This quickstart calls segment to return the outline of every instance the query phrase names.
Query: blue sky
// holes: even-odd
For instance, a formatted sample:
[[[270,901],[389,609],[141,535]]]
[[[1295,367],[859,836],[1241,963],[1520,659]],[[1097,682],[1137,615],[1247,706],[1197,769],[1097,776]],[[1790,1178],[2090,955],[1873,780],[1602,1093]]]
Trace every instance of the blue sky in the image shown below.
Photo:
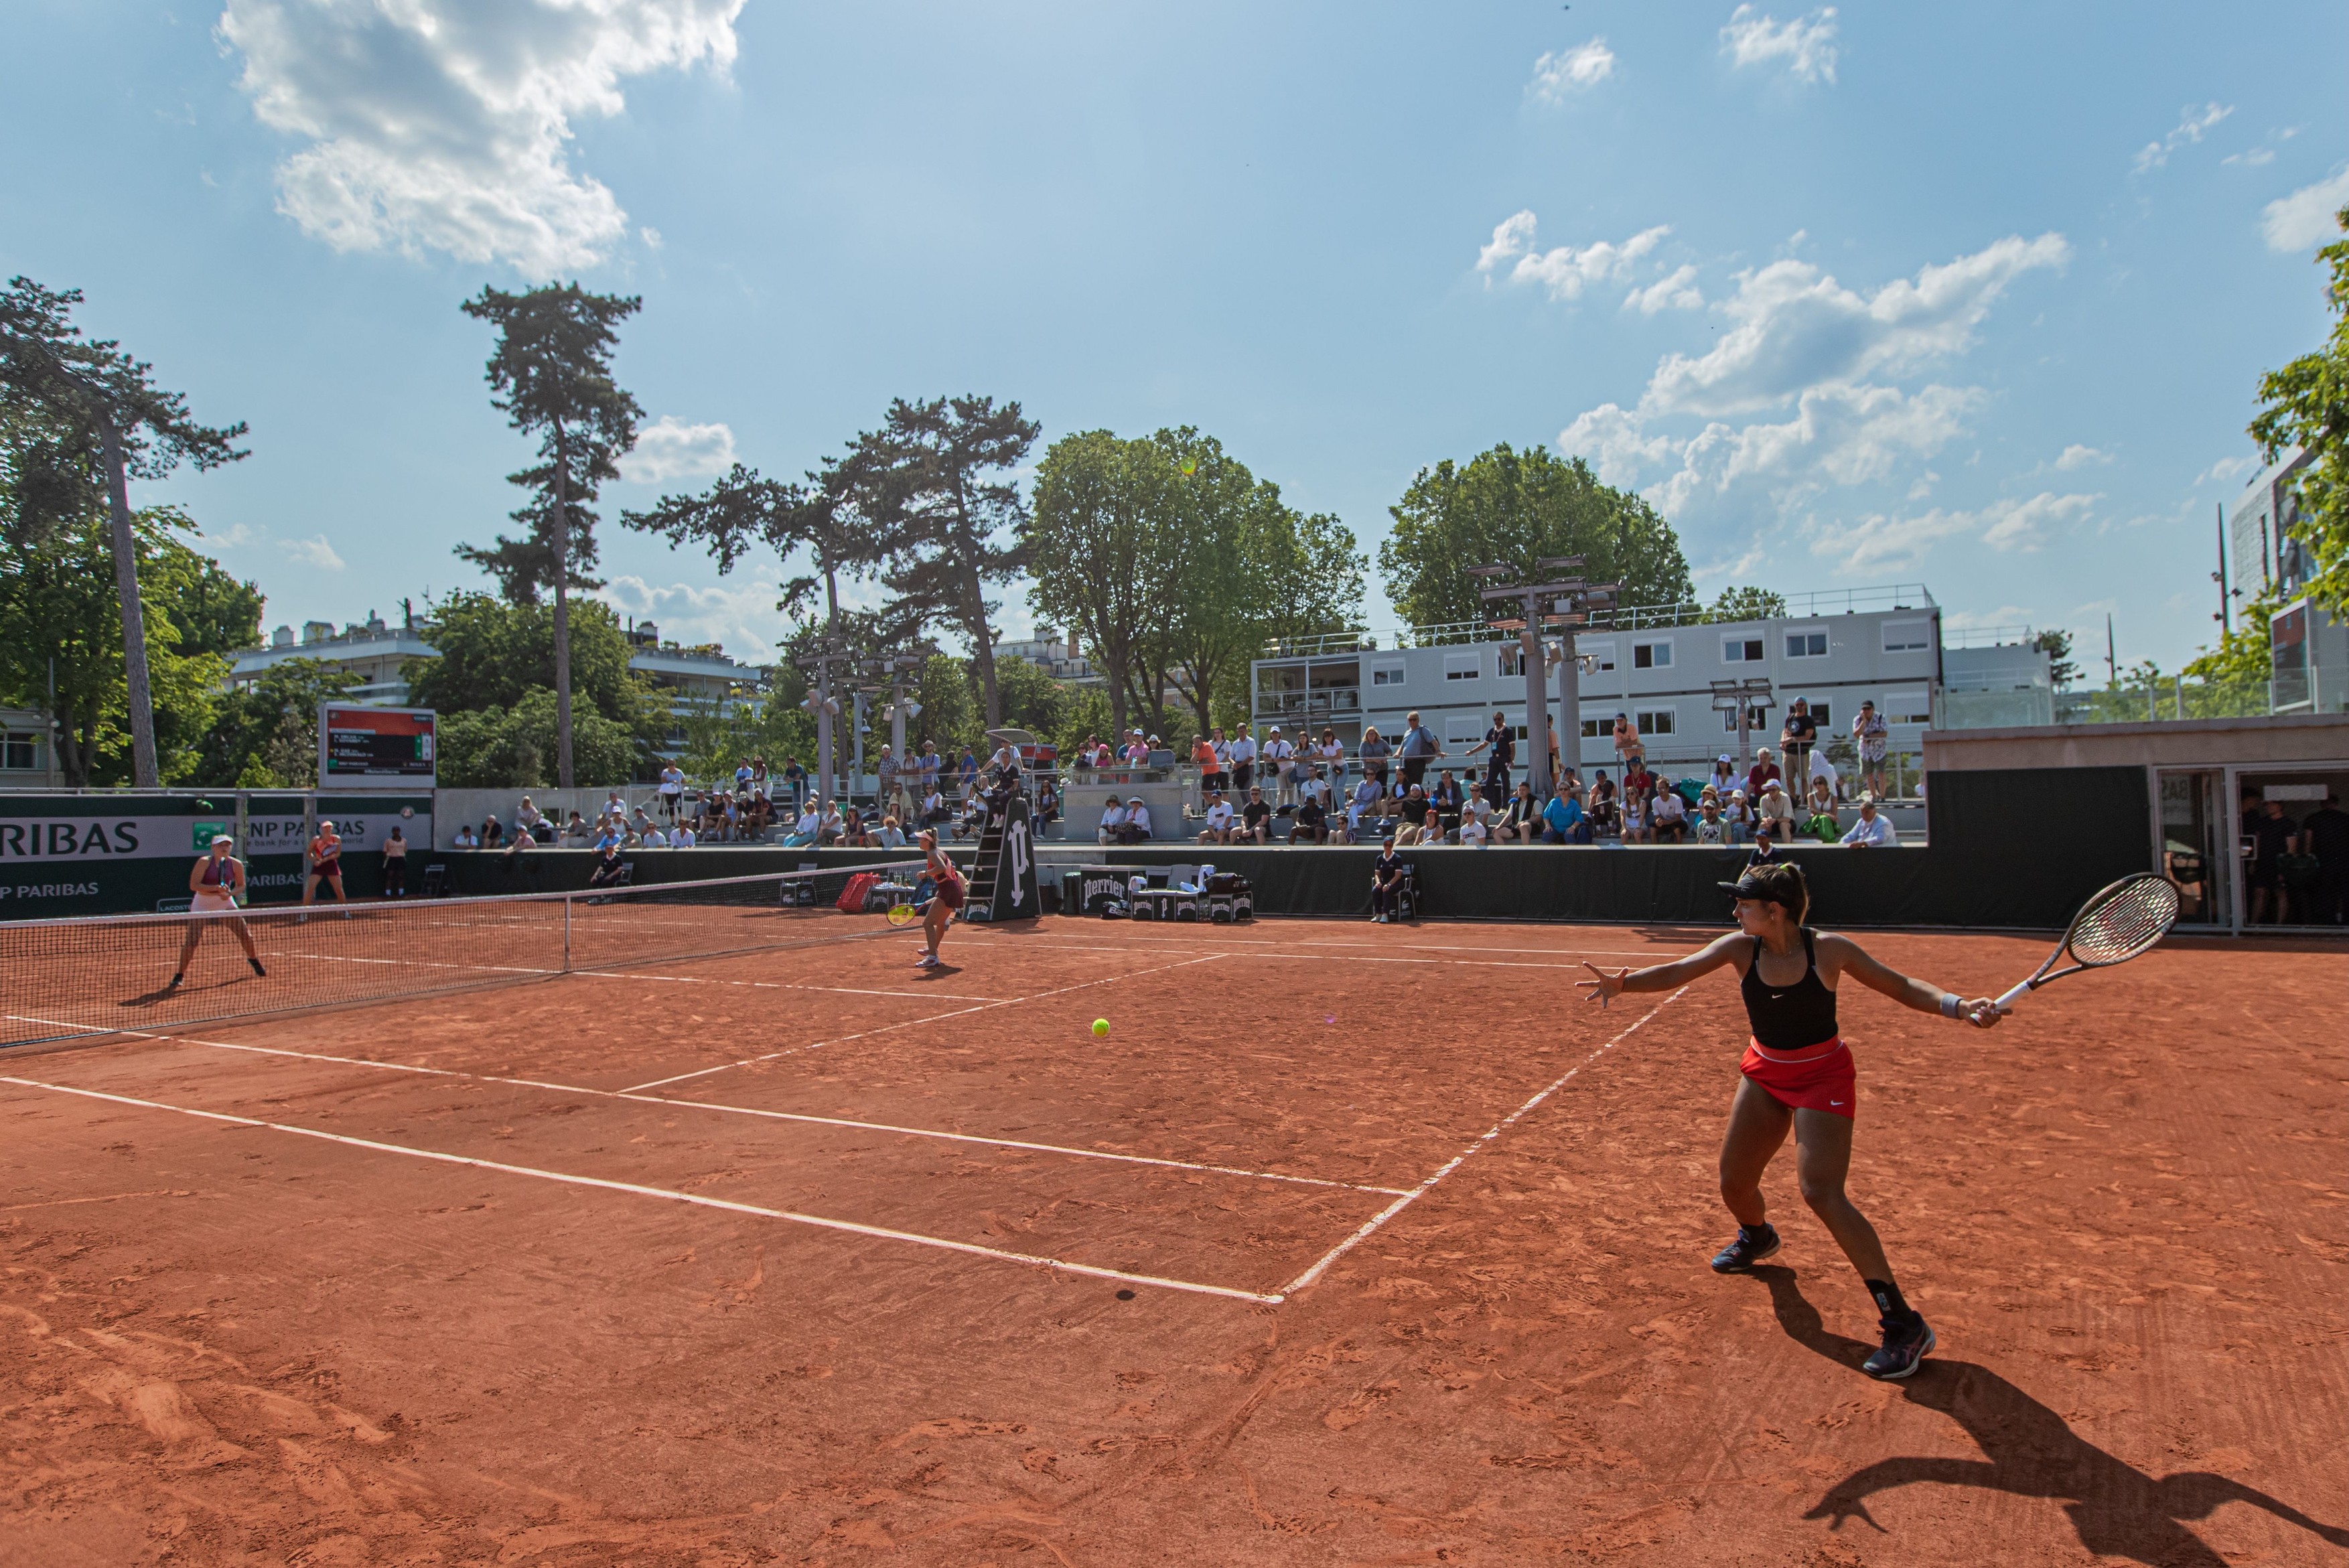
[[[1786,592],[1922,581],[1955,624],[2070,625],[2172,668],[2211,634],[2214,505],[2240,493],[2258,374],[2313,346],[2328,321],[2312,254],[2349,191],[2349,101],[2317,61],[2349,59],[2349,8],[2279,4],[2242,27],[2178,5],[1761,6],[1578,3],[794,5],[737,0],[611,0],[574,9],[436,0],[236,0],[210,7],[26,0],[0,64],[0,269],[87,291],[86,325],[123,340],[210,419],[252,422],[249,460],[140,489],[191,507],[222,560],[268,592],[270,623],[350,619],[479,581],[450,552],[503,528],[523,449],[486,403],[483,330],[456,309],[476,289],[559,275],[645,296],[618,364],[656,424],[607,506],[603,553],[614,603],[678,635],[763,655],[779,569],[713,567],[607,525],[620,508],[696,484],[730,456],[793,476],[878,418],[889,397],[976,391],[1019,399],[1053,436],[1198,425],[1306,508],[1338,512],[1372,550],[1415,470],[1503,441],[1562,444],[1659,502],[1679,529],[1703,593],[1743,581]]]

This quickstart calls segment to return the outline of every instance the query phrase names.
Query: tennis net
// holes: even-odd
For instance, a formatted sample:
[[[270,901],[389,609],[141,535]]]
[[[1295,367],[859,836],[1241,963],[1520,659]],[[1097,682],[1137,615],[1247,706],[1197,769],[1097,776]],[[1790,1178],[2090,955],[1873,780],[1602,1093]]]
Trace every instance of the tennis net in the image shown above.
[[[835,907],[850,875],[867,871],[911,882],[922,866],[905,862],[565,892],[0,923],[0,1046],[29,1045],[120,1030],[150,1031],[248,1016],[372,1002],[591,971],[828,942],[881,928],[876,922],[842,916]]]

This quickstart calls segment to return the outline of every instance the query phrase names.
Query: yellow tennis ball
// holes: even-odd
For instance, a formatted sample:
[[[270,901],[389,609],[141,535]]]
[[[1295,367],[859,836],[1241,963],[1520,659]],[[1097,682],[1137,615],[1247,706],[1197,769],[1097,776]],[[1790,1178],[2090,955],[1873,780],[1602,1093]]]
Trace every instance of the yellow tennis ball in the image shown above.
[[[1093,1034],[1097,1037],[1106,1037],[1110,1031],[1110,1026],[1106,1018],[1098,1018],[1092,1022],[1092,1027]]]

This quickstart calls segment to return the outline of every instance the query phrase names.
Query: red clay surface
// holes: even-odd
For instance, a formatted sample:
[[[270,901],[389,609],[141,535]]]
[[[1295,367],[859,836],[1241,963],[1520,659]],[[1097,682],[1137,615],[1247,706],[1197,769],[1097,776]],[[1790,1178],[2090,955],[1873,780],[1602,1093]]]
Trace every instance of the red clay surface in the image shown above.
[[[1875,1220],[1941,1349],[1906,1386],[1863,1378],[1875,1312],[1780,1166],[1768,1185],[1787,1248],[1753,1278],[1717,1278],[1703,1264],[1729,1232],[1712,1172],[1744,1032],[1731,977],[1601,1014],[1573,999],[1579,958],[1630,964],[1688,950],[1707,932],[1280,922],[1232,929],[1048,921],[1032,929],[957,929],[944,973],[918,975],[902,934],[0,1056],[0,1565],[169,1563],[609,1564],[867,1563],[2349,1563],[2349,1274],[2340,950],[2174,944],[2119,972],[2062,982],[1988,1036],[1847,993],[1843,1016],[1862,1074],[1855,1195]],[[1871,934],[1872,952],[1970,994],[2002,989],[2044,956],[2035,940]]]

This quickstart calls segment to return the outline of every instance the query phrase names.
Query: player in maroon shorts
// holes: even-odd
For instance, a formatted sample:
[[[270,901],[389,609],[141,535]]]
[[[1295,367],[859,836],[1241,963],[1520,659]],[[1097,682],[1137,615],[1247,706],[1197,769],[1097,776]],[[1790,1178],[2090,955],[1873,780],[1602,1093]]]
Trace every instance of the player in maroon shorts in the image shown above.
[[[1789,861],[1750,867],[1733,885],[1739,930],[1674,963],[1609,973],[1586,963],[1595,978],[1577,983],[1600,1004],[1623,992],[1671,991],[1723,965],[1737,969],[1752,1033],[1720,1158],[1721,1194],[1739,1223],[1739,1234],[1711,1264],[1718,1273],[1745,1272],[1780,1248],[1760,1191],[1761,1176],[1792,1129],[1796,1138],[1800,1191],[1862,1277],[1879,1311],[1883,1345],[1862,1367],[1867,1375],[1884,1379],[1908,1377],[1935,1345],[1933,1331],[1902,1297],[1875,1229],[1844,1192],[1853,1142],[1857,1075],[1837,1025],[1836,985],[1845,975],[1910,1008],[1990,1027],[2002,1016],[1991,998],[1966,999],[1895,972],[1842,936],[1816,933],[1802,924],[1809,897],[1800,868]]]
[[[919,967],[935,967],[940,963],[939,949],[946,930],[954,913],[963,907],[966,887],[960,872],[941,849],[935,830],[925,829],[917,837],[926,859],[926,872],[933,881],[936,891],[926,908],[924,923],[926,950],[916,962]]]

